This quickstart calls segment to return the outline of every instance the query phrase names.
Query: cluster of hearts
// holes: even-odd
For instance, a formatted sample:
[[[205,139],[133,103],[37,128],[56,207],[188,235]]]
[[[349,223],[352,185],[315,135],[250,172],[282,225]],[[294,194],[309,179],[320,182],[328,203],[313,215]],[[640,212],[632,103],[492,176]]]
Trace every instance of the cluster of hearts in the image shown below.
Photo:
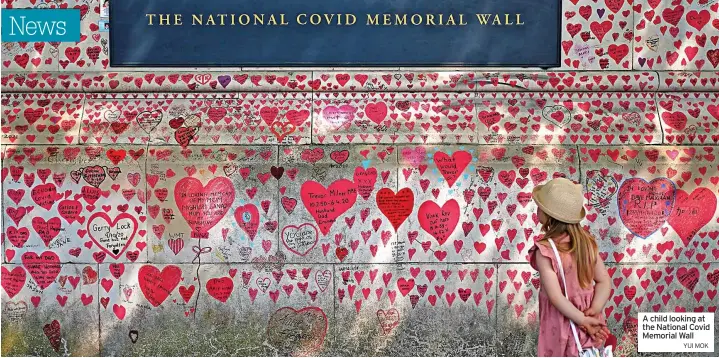
[[[715,242],[719,233],[710,223],[716,215],[718,178],[713,147],[662,150],[648,149],[641,158],[638,150],[523,147],[405,147],[400,150],[390,146],[344,147],[264,147],[181,149],[150,147],[151,161],[145,162],[145,149],[89,147],[7,147],[3,153],[4,221],[5,259],[17,263],[15,249],[27,254],[49,249],[56,260],[79,262],[136,261],[148,245],[146,224],[158,241],[152,241],[152,257],[142,256],[141,262],[191,262],[214,249],[211,259],[234,262],[277,259],[276,253],[291,254],[290,259],[344,262],[352,250],[355,263],[376,258],[379,249],[394,248],[396,261],[429,259],[472,262],[480,258],[520,261],[539,232],[530,193],[533,186],[559,176],[581,181],[574,163],[577,155],[585,162],[588,206],[587,227],[606,224],[597,231],[604,257],[612,253],[615,262],[623,261],[622,252],[634,237],[647,238],[660,231],[666,242],[649,241],[643,248],[645,258],[656,252],[655,263],[675,243],[687,248],[684,256],[693,261],[693,244],[704,261],[707,254],[719,255]],[[644,165],[655,178],[648,182],[634,169],[612,175],[604,165],[596,168],[599,159]],[[184,246],[189,239],[207,240],[208,248]],[[671,159],[681,166],[658,169],[655,163]],[[696,175],[684,168],[688,159],[699,165]],[[365,245],[349,232],[358,228]],[[165,244],[175,256],[164,254]],[[493,239],[496,250],[487,250]],[[207,167],[195,164],[209,160]],[[622,228],[613,225],[619,218]],[[525,240],[515,240],[523,232]],[[382,216],[372,214],[376,207]],[[557,169],[554,173],[540,168]],[[667,237],[670,226],[674,233]]]
[[[500,306],[516,318],[536,319],[530,300],[536,298],[536,281],[529,272],[509,265],[469,264],[452,269],[442,263],[459,260],[523,263],[526,250],[538,233],[530,189],[560,175],[587,184],[587,224],[597,236],[604,256],[620,263],[623,249],[634,250],[627,242],[649,247],[660,257],[654,262],[686,259],[689,265],[646,268],[645,261],[634,267],[610,266],[617,298],[607,313],[617,322],[630,316],[632,308],[623,301],[641,302],[656,310],[668,305],[688,307],[679,297],[686,292],[703,310],[713,306],[719,277],[716,221],[719,180],[715,147],[405,146],[358,146],[148,147],[136,146],[15,146],[2,148],[5,259],[13,264],[2,266],[2,287],[15,306],[25,299],[37,307],[41,300],[55,304],[53,286],[58,286],[56,301],[63,307],[74,299],[86,306],[98,301],[113,320],[125,321],[132,307],[157,307],[175,298],[189,318],[194,312],[189,300],[206,291],[213,303],[231,304],[238,296],[270,300],[279,307],[286,299],[300,297],[301,303],[323,305],[335,298],[358,313],[375,298],[389,301],[393,308],[384,307],[375,313],[383,333],[390,334],[400,321],[400,306],[394,307],[395,299],[407,299],[412,307],[469,305],[498,311]],[[355,268],[347,262],[376,262],[377,250],[390,247],[397,262],[402,260],[395,250],[420,263],[405,271],[381,272],[369,266]],[[249,249],[242,266],[205,264],[210,255],[231,255]],[[201,265],[191,265],[194,255],[183,245],[188,237],[198,244],[196,256],[204,256]],[[47,331],[54,347],[58,327],[51,321]],[[489,260],[465,260],[466,249]],[[637,286],[621,280],[633,274],[643,281]],[[100,264],[100,274],[89,265],[65,264],[61,262]],[[157,256],[140,259],[140,253],[149,251]],[[148,243],[146,225],[155,236]],[[328,263],[342,263],[332,272]],[[166,246],[173,254],[159,255]],[[296,265],[292,259],[313,264]],[[428,259],[440,262],[432,268]]]

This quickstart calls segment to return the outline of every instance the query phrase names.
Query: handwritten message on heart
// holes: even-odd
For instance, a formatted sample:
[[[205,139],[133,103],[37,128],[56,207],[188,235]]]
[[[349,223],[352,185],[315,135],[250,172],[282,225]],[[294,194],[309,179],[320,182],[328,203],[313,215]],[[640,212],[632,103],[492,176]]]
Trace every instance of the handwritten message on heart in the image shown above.
[[[1,267],[0,284],[6,292],[11,299],[22,290],[26,280],[26,272],[24,268],[19,266],[12,269],[12,272],[5,267]]]
[[[607,215],[612,198],[618,193],[618,186],[616,180],[611,176],[603,176],[599,171],[595,171],[592,176],[587,178],[587,189],[592,194],[588,201],[600,214]]]
[[[677,190],[672,214],[667,219],[668,224],[674,229],[681,239],[685,246],[689,244],[690,240],[707,224],[710,222],[717,208],[717,197],[710,189],[699,187],[690,194],[681,189]]]
[[[190,177],[186,177],[176,183],[174,193],[175,201],[182,215],[192,230],[191,237],[196,238],[204,239],[208,238],[208,231],[216,225],[226,214],[229,210],[235,198],[235,189],[232,183],[229,179],[222,177],[218,177],[210,180],[205,187],[200,180]]]
[[[645,238],[649,236],[661,227],[671,213],[674,205],[675,197],[675,188],[674,183],[665,178],[658,178],[648,182],[640,178],[632,178],[625,181],[620,188],[617,198],[620,218],[629,231],[640,237]]]
[[[456,200],[450,199],[441,207],[432,201],[427,201],[422,204],[418,211],[418,218],[421,228],[423,229],[436,239],[439,245],[443,245],[451,235],[458,223],[459,219],[459,205]]]
[[[145,111],[141,112],[137,115],[136,120],[139,125],[145,133],[149,134],[161,123],[163,116],[163,112],[159,110],[155,110],[151,111]]]
[[[128,213],[121,213],[112,220],[105,212],[99,212],[94,214],[89,218],[87,227],[88,233],[92,241],[104,252],[113,258],[118,259],[125,251],[133,240],[138,227],[137,219]]]
[[[235,219],[240,227],[250,238],[250,240],[254,240],[258,230],[260,220],[260,216],[257,207],[253,204],[246,204],[246,205],[238,207],[235,211],[234,215]]]
[[[365,200],[368,200],[371,195],[375,185],[377,178],[377,170],[374,168],[363,169],[362,167],[356,167],[354,174],[354,181],[357,187],[358,194]]]
[[[32,252],[26,252],[21,257],[23,265],[30,275],[35,281],[40,289],[44,289],[50,286],[55,280],[59,274],[61,269],[60,260],[57,254],[51,251],[46,251],[40,254]]]
[[[286,226],[282,229],[281,236],[285,247],[296,255],[303,256],[307,255],[315,246],[317,244],[319,237],[318,229],[309,223],[305,223],[298,226],[290,225]]]
[[[400,316],[398,311],[394,307],[386,311],[382,310],[381,309],[377,311],[377,315],[379,322],[381,328],[385,335],[391,333],[392,330],[399,325]]]
[[[268,322],[267,331],[267,342],[277,349],[280,355],[301,356],[313,356],[322,347],[327,333],[328,323],[327,317],[323,311],[317,307],[307,307],[297,310],[290,307],[283,307],[272,314]]]
[[[357,190],[354,183],[345,179],[334,181],[327,189],[320,183],[313,181],[308,181],[302,184],[301,191],[301,198],[307,210],[317,223],[323,235],[327,235],[338,217],[342,215],[354,205],[357,199]]]
[[[223,277],[221,278],[213,278],[208,281],[205,286],[207,291],[210,296],[223,303],[227,301],[231,294],[234,287],[234,283],[231,277]]]
[[[349,105],[343,105],[339,107],[330,106],[325,107],[322,113],[322,116],[325,121],[329,123],[337,129],[345,126],[346,125],[350,124],[354,117],[354,113],[357,111],[357,108]]]
[[[383,188],[377,192],[376,199],[377,205],[380,210],[389,220],[396,231],[409,216],[412,212],[414,207],[414,194],[412,190],[408,188],[404,188],[400,190],[395,194],[390,188]]]
[[[458,151],[453,153],[451,157],[443,152],[438,152],[434,154],[433,158],[436,166],[447,182],[448,186],[451,188],[457,180],[462,174],[464,170],[472,160],[471,154],[465,151]]]
[[[182,272],[178,266],[172,265],[165,266],[161,272],[157,267],[150,265],[143,265],[138,272],[139,284],[141,291],[150,304],[156,307],[163,303],[168,296],[172,293],[181,280]]]

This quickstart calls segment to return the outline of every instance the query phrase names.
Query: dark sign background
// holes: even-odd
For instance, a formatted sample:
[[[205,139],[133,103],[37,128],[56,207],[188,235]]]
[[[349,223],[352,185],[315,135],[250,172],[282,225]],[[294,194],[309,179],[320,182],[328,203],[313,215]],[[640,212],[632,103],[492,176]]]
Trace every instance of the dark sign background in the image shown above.
[[[470,65],[555,67],[560,63],[559,36],[561,0],[252,0],[124,0],[112,2],[111,10],[111,66],[182,67],[263,66],[375,66]],[[411,14],[454,14],[456,22],[461,12],[467,26],[398,26],[366,25],[366,14],[385,14],[408,14],[408,23]],[[231,25],[226,17],[226,26],[192,26],[192,14],[220,14],[243,14],[264,13],[266,23],[270,14],[285,14],[287,26],[250,25]],[[351,13],[358,18],[354,26],[296,24],[296,15],[300,14]],[[510,14],[510,21],[514,21],[516,12],[522,14],[523,26],[480,25],[474,13],[497,13],[503,20],[505,12]],[[147,13],[183,15],[183,26],[157,26],[157,16],[152,27],[148,25]]]

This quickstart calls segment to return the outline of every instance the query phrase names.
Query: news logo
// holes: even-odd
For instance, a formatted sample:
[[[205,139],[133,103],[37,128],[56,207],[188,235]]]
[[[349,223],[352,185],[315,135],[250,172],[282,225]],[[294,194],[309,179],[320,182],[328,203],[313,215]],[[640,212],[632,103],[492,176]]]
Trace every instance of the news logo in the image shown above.
[[[80,40],[80,9],[5,9],[1,11],[2,23],[2,42],[76,42]]]

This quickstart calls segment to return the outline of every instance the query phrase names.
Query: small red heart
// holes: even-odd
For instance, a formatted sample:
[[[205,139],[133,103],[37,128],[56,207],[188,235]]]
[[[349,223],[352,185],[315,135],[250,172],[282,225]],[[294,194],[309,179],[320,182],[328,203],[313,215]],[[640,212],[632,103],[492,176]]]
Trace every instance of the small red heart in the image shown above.
[[[173,129],[177,129],[183,125],[184,123],[184,118],[180,117],[179,117],[171,120],[170,119],[169,126]]]

